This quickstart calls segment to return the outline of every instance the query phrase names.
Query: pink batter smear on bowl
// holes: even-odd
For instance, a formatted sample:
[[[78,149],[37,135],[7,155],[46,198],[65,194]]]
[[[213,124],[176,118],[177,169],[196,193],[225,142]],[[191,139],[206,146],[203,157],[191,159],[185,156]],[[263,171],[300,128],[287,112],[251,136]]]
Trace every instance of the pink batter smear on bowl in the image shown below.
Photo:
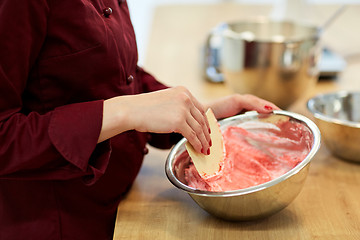
[[[313,140],[310,130],[305,126],[297,122],[291,121],[283,121],[276,124],[257,122],[253,122],[253,126],[249,128],[245,128],[237,126],[229,126],[222,132],[224,140],[225,150],[225,158],[224,165],[220,174],[214,177],[206,179],[201,178],[186,151],[177,157],[174,168],[175,174],[180,181],[193,188],[201,190],[216,191],[227,191],[243,189],[270,181],[284,174],[293,168],[305,158],[310,151]]]

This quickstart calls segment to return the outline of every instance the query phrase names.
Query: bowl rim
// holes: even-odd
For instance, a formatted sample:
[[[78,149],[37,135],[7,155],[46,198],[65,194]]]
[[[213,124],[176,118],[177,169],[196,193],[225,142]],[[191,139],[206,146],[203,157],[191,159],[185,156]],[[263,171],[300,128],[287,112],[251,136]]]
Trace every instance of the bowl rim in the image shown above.
[[[212,192],[203,190],[199,190],[188,186],[177,179],[174,174],[171,170],[172,169],[171,165],[175,159],[175,155],[178,150],[187,140],[184,138],[177,143],[171,150],[166,160],[165,166],[165,170],[167,177],[172,184],[176,187],[183,190],[191,195],[193,194],[202,196],[211,197],[230,197],[244,195],[263,190],[279,183],[287,179],[296,174],[306,166],[311,160],[315,155],[320,147],[321,141],[321,136],[320,131],[315,123],[303,115],[292,112],[281,110],[274,110],[272,114],[288,116],[301,122],[307,126],[313,134],[313,143],[310,151],[306,157],[297,165],[293,168],[284,174],[270,181],[258,185],[243,189],[228,191],[216,192]],[[225,123],[232,120],[240,118],[247,118],[256,117],[262,115],[268,115],[266,114],[260,114],[254,111],[251,111],[244,114],[238,115],[224,119],[219,121],[219,123]]]
[[[336,124],[343,125],[350,127],[360,128],[360,123],[352,121],[335,118],[327,115],[315,109],[315,101],[321,98],[328,97],[328,96],[345,97],[351,95],[360,95],[360,92],[354,91],[340,90],[342,91],[337,91],[326,93],[318,94],[307,101],[307,108],[313,115],[316,119],[319,119],[328,122]]]

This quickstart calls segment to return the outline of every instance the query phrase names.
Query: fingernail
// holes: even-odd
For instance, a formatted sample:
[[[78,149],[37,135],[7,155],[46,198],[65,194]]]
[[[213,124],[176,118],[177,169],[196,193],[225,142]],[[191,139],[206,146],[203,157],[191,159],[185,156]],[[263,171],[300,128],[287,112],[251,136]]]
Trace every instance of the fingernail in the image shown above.
[[[267,110],[272,110],[274,109],[270,106],[266,105],[264,108]]]
[[[209,142],[210,148],[212,145],[212,143],[211,138]]]
[[[208,132],[209,130],[209,134],[211,134],[211,129],[209,127]]]
[[[210,149],[207,150],[207,155],[210,155]]]
[[[203,148],[201,149],[201,153],[205,154]]]

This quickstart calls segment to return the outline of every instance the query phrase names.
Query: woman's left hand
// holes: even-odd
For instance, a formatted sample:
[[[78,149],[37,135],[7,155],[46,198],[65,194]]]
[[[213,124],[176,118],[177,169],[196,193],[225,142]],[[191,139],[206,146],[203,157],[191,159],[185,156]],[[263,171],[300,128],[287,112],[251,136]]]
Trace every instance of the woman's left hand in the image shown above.
[[[238,94],[233,94],[216,100],[205,105],[207,107],[212,109],[216,118],[220,119],[228,117],[233,116],[242,112],[254,110],[260,113],[269,113],[275,110],[279,110],[279,108],[274,104],[270,102],[250,94],[246,94],[242,95]]]

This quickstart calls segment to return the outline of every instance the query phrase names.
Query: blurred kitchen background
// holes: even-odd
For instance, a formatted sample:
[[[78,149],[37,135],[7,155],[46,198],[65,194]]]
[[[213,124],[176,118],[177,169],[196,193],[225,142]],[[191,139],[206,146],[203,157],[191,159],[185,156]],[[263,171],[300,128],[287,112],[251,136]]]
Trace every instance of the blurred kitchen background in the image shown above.
[[[353,31],[358,31],[358,24],[360,21],[360,0],[128,0],[128,3],[137,38],[139,53],[139,65],[143,65],[145,61],[147,51],[148,41],[151,29],[154,13],[158,7],[173,5],[181,7],[183,5],[193,5],[197,7],[220,4],[238,4],[251,5],[256,8],[257,5],[262,6],[266,5],[270,7],[270,11],[264,12],[260,7],[258,13],[253,13],[253,17],[264,16],[277,20],[286,19],[312,23],[319,25],[323,25],[323,20],[328,18],[342,5],[346,5],[346,8],[335,21],[331,23],[324,33],[323,42],[324,46],[328,47],[336,56],[340,51],[342,59],[350,59],[360,57],[360,43],[359,34],[353,35]],[[334,41],[326,35],[332,36],[335,32],[337,36],[342,36],[343,41]],[[340,59],[335,59],[336,66],[341,69],[343,66]],[[182,18],[188,17],[183,14]],[[347,24],[350,22],[354,23],[351,25]],[[239,20],[243,17],[239,15]]]

